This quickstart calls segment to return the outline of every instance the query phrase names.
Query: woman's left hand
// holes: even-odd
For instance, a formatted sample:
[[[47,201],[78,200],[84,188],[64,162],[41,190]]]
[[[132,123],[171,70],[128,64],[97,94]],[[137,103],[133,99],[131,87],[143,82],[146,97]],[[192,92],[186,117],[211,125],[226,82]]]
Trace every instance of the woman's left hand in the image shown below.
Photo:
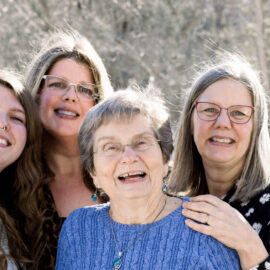
[[[182,214],[189,219],[185,220],[186,225],[192,229],[202,233],[213,237],[225,245],[231,248],[236,249],[239,255],[242,269],[248,269],[258,264],[265,259],[268,255],[262,241],[256,232],[239,212],[227,203],[212,195],[201,195],[196,197],[191,198],[189,202],[183,202]]]

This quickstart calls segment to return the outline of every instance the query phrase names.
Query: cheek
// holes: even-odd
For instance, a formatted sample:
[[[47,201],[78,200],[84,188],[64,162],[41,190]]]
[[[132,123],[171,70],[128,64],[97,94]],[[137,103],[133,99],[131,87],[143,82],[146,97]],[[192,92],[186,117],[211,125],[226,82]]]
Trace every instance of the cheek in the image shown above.
[[[89,109],[90,109],[95,105],[94,101],[81,101],[82,110],[83,114],[83,118],[85,116]]]
[[[39,113],[41,120],[44,117],[47,112],[49,107],[52,102],[52,98],[51,95],[45,94],[47,93],[43,93],[40,95],[39,102]]]
[[[26,144],[27,138],[27,134],[26,127],[25,127],[19,126],[21,127],[16,127],[16,141],[18,156],[21,154]]]

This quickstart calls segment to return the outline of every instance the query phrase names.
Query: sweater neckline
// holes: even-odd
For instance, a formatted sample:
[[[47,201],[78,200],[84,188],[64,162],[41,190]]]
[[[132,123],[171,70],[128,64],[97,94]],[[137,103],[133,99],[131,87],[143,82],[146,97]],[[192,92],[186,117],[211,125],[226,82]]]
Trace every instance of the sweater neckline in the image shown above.
[[[182,201],[181,205],[166,216],[163,218],[153,223],[152,228],[156,227],[163,226],[163,224],[167,223],[168,221],[176,216],[178,216],[178,218],[185,219],[181,212],[182,212],[182,204],[183,202],[189,200],[185,197],[180,197],[178,198],[183,200]],[[114,227],[117,231],[122,230],[129,230],[133,231],[138,230],[143,230],[151,223],[141,224],[131,224],[133,225],[127,224],[119,223],[113,220],[112,219],[112,223]],[[108,202],[108,205],[105,210],[104,213],[105,221],[109,223],[107,224],[110,224],[110,217],[109,215],[110,205]]]

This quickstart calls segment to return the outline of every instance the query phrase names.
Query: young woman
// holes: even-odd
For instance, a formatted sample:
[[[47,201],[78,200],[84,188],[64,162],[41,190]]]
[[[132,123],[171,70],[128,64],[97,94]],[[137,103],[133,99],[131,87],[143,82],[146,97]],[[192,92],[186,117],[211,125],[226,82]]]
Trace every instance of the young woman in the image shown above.
[[[96,193],[96,189],[90,176],[81,165],[78,143],[78,134],[80,126],[88,110],[113,92],[107,73],[102,61],[88,40],[76,32],[69,32],[56,32],[46,41],[38,54],[33,60],[26,75],[26,86],[31,92],[37,103],[40,117],[44,131],[43,138],[43,171],[42,175],[43,189],[41,196],[45,204],[43,210],[43,231],[44,241],[40,242],[41,247],[45,243],[45,250],[41,253],[32,248],[31,251],[36,254],[37,260],[42,255],[39,269],[54,269],[58,236],[64,220],[73,210],[83,206],[95,204],[108,200]]]
[[[240,258],[242,269],[269,269],[270,261],[270,209],[270,143],[268,127],[268,112],[265,94],[257,75],[246,61],[236,56],[227,56],[221,63],[213,66],[202,72],[195,81],[192,87],[179,122],[175,153],[174,166],[170,181],[171,190],[175,192],[184,192],[191,196],[201,195],[184,204],[183,214],[188,218],[186,223],[190,228],[214,237],[226,245],[237,250]]]
[[[32,190],[38,190],[38,184],[37,177],[39,174],[39,164],[41,128],[35,109],[35,104],[29,92],[24,90],[19,78],[16,74],[6,71],[0,71],[0,173],[1,177],[0,186],[0,268],[9,270],[14,269],[33,269],[34,265],[17,229],[20,223],[24,223],[24,230],[31,234],[39,228],[32,225],[38,213],[38,205],[32,193]]]

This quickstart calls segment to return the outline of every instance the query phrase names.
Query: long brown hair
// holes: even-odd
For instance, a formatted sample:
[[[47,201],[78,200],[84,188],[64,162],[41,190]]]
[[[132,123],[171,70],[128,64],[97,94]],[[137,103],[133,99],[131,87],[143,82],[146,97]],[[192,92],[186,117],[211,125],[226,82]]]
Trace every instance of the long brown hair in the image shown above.
[[[25,148],[18,159],[7,167],[1,172],[0,191],[0,199],[1,201],[0,216],[6,231],[8,240],[8,246],[10,251],[10,255],[4,254],[3,249],[0,258],[0,265],[1,269],[7,264],[7,260],[11,260],[17,265],[19,269],[24,265],[31,270],[34,264],[31,258],[31,252],[27,249],[26,245],[23,241],[19,232],[37,235],[39,216],[38,204],[36,192],[39,186],[38,180],[40,175],[40,166],[39,159],[41,144],[41,126],[37,116],[36,105],[29,92],[24,89],[19,76],[11,71],[1,71],[0,72],[0,84],[10,89],[25,110],[27,138]]]

